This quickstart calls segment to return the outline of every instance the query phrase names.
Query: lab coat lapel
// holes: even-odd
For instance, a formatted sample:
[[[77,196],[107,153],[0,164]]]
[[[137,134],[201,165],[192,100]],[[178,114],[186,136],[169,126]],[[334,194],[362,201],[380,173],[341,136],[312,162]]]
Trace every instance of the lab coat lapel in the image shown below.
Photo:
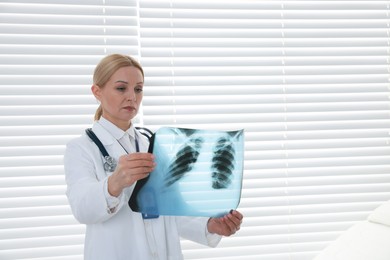
[[[127,153],[124,150],[115,138],[105,129],[99,124],[95,122],[92,128],[94,132],[99,139],[107,150],[108,154],[114,158],[118,161],[119,157]]]

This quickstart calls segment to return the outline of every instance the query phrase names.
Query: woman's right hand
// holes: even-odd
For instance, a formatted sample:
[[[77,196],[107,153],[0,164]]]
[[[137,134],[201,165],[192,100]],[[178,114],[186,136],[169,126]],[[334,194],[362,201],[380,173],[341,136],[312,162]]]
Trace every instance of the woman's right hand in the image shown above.
[[[113,174],[108,178],[108,191],[112,196],[117,197],[120,195],[123,189],[132,185],[137,181],[146,177],[153,171],[156,165],[154,161],[154,156],[150,153],[131,153],[131,154],[120,156],[118,164]]]

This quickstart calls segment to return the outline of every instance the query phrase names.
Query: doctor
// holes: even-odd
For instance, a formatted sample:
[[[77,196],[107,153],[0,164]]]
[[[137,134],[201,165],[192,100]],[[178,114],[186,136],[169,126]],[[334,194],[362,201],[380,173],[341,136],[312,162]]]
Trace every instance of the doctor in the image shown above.
[[[204,218],[169,216],[162,216],[150,219],[145,218],[139,213],[132,211],[127,204],[136,182],[148,176],[155,166],[153,155],[146,152],[148,148],[148,139],[136,130],[131,122],[137,113],[143,97],[144,79],[143,69],[137,61],[127,55],[111,54],[102,59],[95,69],[93,79],[92,93],[100,103],[92,129],[108,153],[117,163],[110,169],[104,166],[105,161],[98,147],[86,134],[68,142],[66,149],[64,159],[67,188],[67,196],[74,216],[81,223],[86,224],[86,232],[84,248],[84,260],[147,260],[151,259],[168,260],[183,260],[180,244],[180,237],[213,247],[217,246],[222,236],[230,236],[240,229],[243,217],[240,212],[234,211],[220,218]]]

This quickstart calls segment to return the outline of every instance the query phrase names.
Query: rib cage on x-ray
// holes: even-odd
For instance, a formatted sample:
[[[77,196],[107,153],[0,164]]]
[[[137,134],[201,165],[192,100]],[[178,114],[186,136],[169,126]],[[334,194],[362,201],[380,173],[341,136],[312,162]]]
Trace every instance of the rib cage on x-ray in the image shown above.
[[[184,145],[176,154],[176,159],[169,167],[169,174],[165,180],[165,186],[169,186],[179,180],[183,177],[185,173],[190,172],[193,168],[193,166],[197,161],[199,155],[199,151],[201,147],[203,142],[202,138],[199,137],[194,139],[190,139],[189,142]]]
[[[218,138],[217,144],[214,150],[214,155],[212,159],[212,167],[211,165],[212,173],[212,187],[215,189],[227,188],[230,184],[234,168],[235,156],[235,151],[230,140],[225,137]]]
[[[230,185],[232,176],[233,174],[235,158],[235,152],[230,136],[228,135],[220,137],[214,145],[213,156],[210,160],[212,162],[210,168],[212,172],[210,177],[212,181],[212,188],[217,189],[221,189],[226,188]],[[178,151],[176,154],[175,159],[169,166],[168,174],[165,179],[165,185],[170,186],[184,177],[186,173],[190,172],[193,168],[194,164],[197,162],[200,150],[204,141],[202,137],[195,137],[189,139]],[[195,131],[182,131],[181,131],[190,137],[198,132]]]

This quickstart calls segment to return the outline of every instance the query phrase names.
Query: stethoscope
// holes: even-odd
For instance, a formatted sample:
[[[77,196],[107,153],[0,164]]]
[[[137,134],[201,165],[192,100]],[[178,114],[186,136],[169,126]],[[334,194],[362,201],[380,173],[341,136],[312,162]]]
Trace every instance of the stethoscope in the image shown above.
[[[117,164],[116,160],[111,156],[108,153],[104,146],[96,135],[91,128],[87,128],[85,131],[86,133],[89,137],[98,147],[105,161],[103,165],[105,171],[113,172],[116,168]],[[150,140],[151,137],[153,133],[149,129],[142,127],[135,127],[138,131],[145,136]],[[138,139],[137,132],[135,132],[135,139],[136,153],[140,152],[139,144]],[[124,148],[122,144],[118,141],[118,142],[122,147],[127,154],[129,154],[129,152]]]

